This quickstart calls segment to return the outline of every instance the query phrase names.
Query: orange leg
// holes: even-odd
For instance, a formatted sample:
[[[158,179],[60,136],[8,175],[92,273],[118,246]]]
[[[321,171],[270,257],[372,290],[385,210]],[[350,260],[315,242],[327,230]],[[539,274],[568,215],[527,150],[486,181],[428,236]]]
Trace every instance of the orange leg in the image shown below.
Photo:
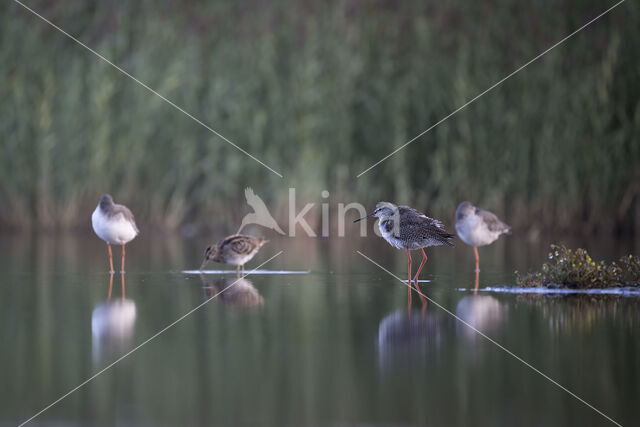
[[[478,272],[480,271],[479,266],[479,258],[477,246],[474,246],[475,259],[476,265],[476,270],[474,271]]]
[[[121,275],[121,287],[122,297],[122,301],[124,301],[125,297],[125,276],[123,275]]]
[[[423,248],[421,248],[422,254],[423,254],[423,258],[416,274],[414,278],[414,283],[415,287],[419,294],[420,294],[423,305],[423,311],[426,306],[426,300],[423,294],[422,293],[418,283],[419,276],[422,269],[424,265],[427,261],[427,257],[425,252]]]
[[[412,260],[409,249],[407,249],[408,261],[408,282],[409,286],[411,286],[412,276],[411,269],[412,271]]]
[[[121,273],[125,273],[125,244],[123,244],[122,247],[122,251],[121,268]]]
[[[109,258],[110,266],[110,273],[114,274],[113,262],[112,255],[112,251],[111,247],[109,243],[107,243],[108,247]]]
[[[477,293],[479,285],[479,272],[480,271],[476,270],[475,278],[474,295],[477,295]]]
[[[424,265],[427,261],[427,256],[423,248],[421,248],[422,254],[423,254],[423,258],[419,267],[417,273],[414,278],[414,282],[418,290],[419,290],[418,283],[419,276],[422,269]]]
[[[110,274],[110,278],[108,294],[108,302],[111,298],[112,290],[113,280],[113,276],[114,276],[113,272],[111,273]]]
[[[411,302],[411,285],[412,275],[411,271],[412,261],[409,249],[407,249],[408,261],[408,309],[410,312]]]

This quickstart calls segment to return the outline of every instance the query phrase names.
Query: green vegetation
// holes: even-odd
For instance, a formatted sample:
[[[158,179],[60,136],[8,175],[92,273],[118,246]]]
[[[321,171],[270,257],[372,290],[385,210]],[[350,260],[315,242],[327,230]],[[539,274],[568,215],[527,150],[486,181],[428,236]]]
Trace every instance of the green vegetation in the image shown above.
[[[586,250],[580,248],[576,250],[569,249],[562,245],[551,245],[549,256],[550,263],[543,264],[542,271],[528,274],[522,277],[516,270],[517,285],[525,287],[557,286],[586,289],[591,288],[602,288],[632,286],[640,286],[640,257],[631,255],[621,257],[619,261],[607,264],[603,261],[597,263],[591,259]]]
[[[282,180],[13,2],[4,2],[0,15],[0,227],[85,227],[100,194],[107,191],[134,210],[141,223],[175,227],[186,222],[238,224],[238,216],[246,212],[242,189],[251,185],[276,213],[286,214],[287,187],[297,187],[299,200],[320,202],[320,191],[329,190],[334,201],[373,203],[379,199],[407,203],[443,218],[451,218],[458,202],[467,198],[496,212],[513,226],[631,230],[640,223],[640,74],[637,53],[640,49],[640,3],[627,2],[362,177],[356,175],[588,21],[611,5],[598,1],[521,2],[516,0],[427,2],[416,0],[399,2],[315,1],[172,2],[168,1],[71,2],[31,0],[28,5],[286,176]]]

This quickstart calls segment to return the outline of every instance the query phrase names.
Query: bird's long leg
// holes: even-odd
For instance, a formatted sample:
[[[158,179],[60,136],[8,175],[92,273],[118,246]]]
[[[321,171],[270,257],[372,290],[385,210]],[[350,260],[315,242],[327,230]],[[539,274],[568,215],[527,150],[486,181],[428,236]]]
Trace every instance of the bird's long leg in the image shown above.
[[[475,271],[478,272],[480,271],[479,266],[479,256],[477,246],[474,246],[474,250],[475,256],[476,267]]]
[[[111,299],[112,289],[114,275],[112,271],[110,274],[110,280],[109,284],[108,297],[107,301],[109,301]]]
[[[418,281],[420,273],[424,265],[427,261],[427,256],[423,248],[421,248],[422,254],[423,254],[423,258],[419,267],[417,273],[414,278],[414,282],[418,290],[420,290],[418,286]]]
[[[414,284],[416,289],[421,297],[421,299],[423,306],[423,311],[426,307],[426,300],[423,294],[422,293],[418,283],[419,276],[422,269],[427,260],[427,256],[423,248],[421,248],[422,254],[423,254],[423,258],[420,265],[418,270],[414,278]]]
[[[411,274],[412,266],[412,260],[409,249],[407,249],[408,261],[408,282],[409,286],[411,286],[412,278],[412,272]]]
[[[112,255],[112,251],[111,247],[109,243],[107,243],[108,247],[109,258],[110,268],[110,273],[112,274],[116,271],[114,271]]]
[[[475,275],[474,291],[474,295],[477,295],[477,293],[479,285],[479,272],[477,269]]]
[[[121,267],[121,273],[125,273],[125,244],[123,244],[122,246],[122,250]]]
[[[125,276],[123,275],[121,275],[121,290],[122,294],[121,298],[123,302],[125,298]]]
[[[407,248],[408,262],[408,310],[410,313],[411,303],[411,282],[412,278],[411,269],[412,261],[409,248],[408,250]]]

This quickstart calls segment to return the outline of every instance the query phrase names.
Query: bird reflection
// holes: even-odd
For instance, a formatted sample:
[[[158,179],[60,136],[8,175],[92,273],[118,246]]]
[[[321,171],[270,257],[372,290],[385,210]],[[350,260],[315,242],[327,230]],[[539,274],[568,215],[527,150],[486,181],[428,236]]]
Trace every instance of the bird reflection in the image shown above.
[[[252,282],[245,278],[225,278],[214,281],[207,282],[205,278],[201,275],[205,291],[205,295],[208,299],[214,297],[226,306],[239,308],[260,307],[264,305],[264,300],[252,283]]]
[[[379,324],[377,346],[380,368],[384,369],[403,365],[412,360],[424,360],[424,356],[440,348],[442,340],[451,323],[440,315],[430,314],[423,310],[419,312],[415,310],[398,310],[384,317]]]
[[[92,331],[92,351],[94,363],[98,363],[102,359],[122,354],[131,345],[136,317],[136,306],[133,300],[125,298],[125,276],[121,274],[121,285],[122,293],[120,298],[112,298],[113,281],[114,275],[111,273],[110,278],[107,300],[94,308],[91,321]]]
[[[463,297],[458,303],[456,309],[456,315],[474,328],[483,333],[489,334],[498,330],[505,323],[508,313],[508,308],[497,299],[491,296],[479,296],[476,295]],[[457,328],[464,338],[473,339],[478,336],[477,332],[465,324],[458,322]]]

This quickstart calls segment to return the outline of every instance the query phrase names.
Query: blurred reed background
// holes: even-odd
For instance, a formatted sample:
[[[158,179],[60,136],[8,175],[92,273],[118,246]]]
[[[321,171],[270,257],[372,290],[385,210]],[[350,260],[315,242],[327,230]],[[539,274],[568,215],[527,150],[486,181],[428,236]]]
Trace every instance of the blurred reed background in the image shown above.
[[[297,187],[299,203],[320,202],[320,190],[329,189],[334,201],[372,203],[382,198],[409,204],[449,219],[459,201],[467,198],[499,214],[515,226],[640,234],[640,65],[640,4],[629,1],[373,170],[356,179],[357,174],[612,5],[614,1],[361,1],[272,1],[214,2],[37,0],[27,4],[283,174],[282,180],[14,3],[5,1],[0,9],[0,228],[84,228],[100,194],[107,191],[131,207],[142,224],[176,228],[182,225],[227,222],[236,226],[247,209],[242,190],[250,185],[282,219],[287,211],[287,187]]]

